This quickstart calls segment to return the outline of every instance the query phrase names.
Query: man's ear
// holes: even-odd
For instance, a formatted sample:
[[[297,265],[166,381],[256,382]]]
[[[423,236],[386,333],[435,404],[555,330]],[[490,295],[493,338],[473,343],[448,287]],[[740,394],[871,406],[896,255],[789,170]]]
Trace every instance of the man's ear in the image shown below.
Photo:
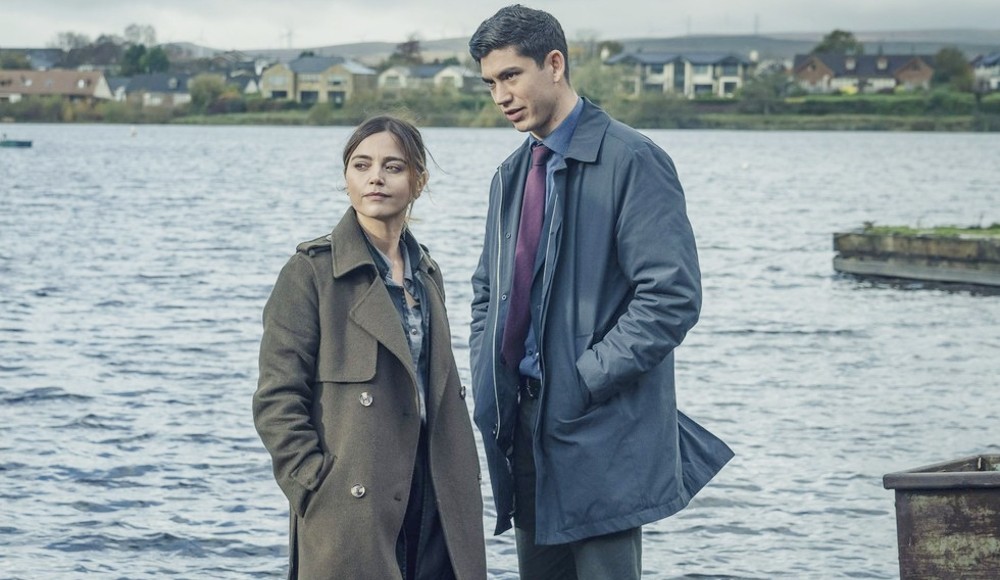
[[[566,67],[565,57],[561,51],[557,50],[552,50],[546,57],[545,63],[552,68],[552,79],[554,83],[557,83],[564,78]]]

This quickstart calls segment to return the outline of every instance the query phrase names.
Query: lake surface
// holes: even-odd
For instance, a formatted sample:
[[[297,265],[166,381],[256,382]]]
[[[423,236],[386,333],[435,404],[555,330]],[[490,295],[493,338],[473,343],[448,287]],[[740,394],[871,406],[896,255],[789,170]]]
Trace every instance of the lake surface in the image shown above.
[[[140,126],[134,138],[126,126],[7,125],[10,138],[35,140],[32,150],[0,150],[0,578],[280,578],[286,567],[287,504],[272,479],[269,460],[253,429],[249,403],[255,387],[261,309],[281,266],[299,242],[328,232],[347,208],[339,159],[348,128]],[[1000,223],[1000,134],[648,131],[677,163],[700,248],[705,288],[702,320],[677,352],[679,407],[730,443],[738,455],[683,513],[644,528],[645,575],[650,578],[897,578],[893,493],[881,487],[883,474],[984,452],[999,453],[1000,295],[962,289],[865,281],[837,275],[832,271],[832,233],[873,221],[884,224],[929,225]],[[469,280],[480,250],[489,179],[495,167],[523,138],[513,130],[425,129],[434,159],[429,194],[418,202],[415,232],[444,268],[458,366],[468,383]],[[513,537],[487,538],[491,578],[517,578]],[[484,483],[488,511],[483,528],[493,529],[492,500]]]

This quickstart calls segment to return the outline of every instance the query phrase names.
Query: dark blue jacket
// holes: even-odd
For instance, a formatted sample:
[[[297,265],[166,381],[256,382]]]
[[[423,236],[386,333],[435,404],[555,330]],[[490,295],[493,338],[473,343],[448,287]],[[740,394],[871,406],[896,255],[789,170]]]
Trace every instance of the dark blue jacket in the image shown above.
[[[647,138],[586,102],[563,166],[556,168],[551,229],[545,244],[545,263],[541,278],[542,308],[539,338],[543,386],[534,444],[537,475],[536,542],[558,544],[631,528],[667,517],[682,509],[733,455],[727,445],[676,410],[673,352],[698,319],[701,300],[700,275],[694,237],[686,214],[683,192],[670,157]],[[476,424],[482,432],[497,511],[497,534],[509,529],[514,506],[510,454],[517,412],[517,376],[500,362],[499,350],[512,275],[515,235],[529,156],[526,142],[500,166],[492,182],[483,251],[474,277],[470,348]]]

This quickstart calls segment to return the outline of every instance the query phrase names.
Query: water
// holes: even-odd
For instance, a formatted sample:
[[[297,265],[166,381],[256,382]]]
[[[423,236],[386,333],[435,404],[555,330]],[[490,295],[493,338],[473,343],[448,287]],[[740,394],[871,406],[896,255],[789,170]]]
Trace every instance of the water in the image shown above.
[[[252,428],[249,399],[255,387],[260,311],[278,270],[298,242],[327,232],[347,207],[338,160],[347,128],[238,128],[142,126],[134,138],[124,126],[15,125],[6,133],[36,142],[31,150],[0,150],[0,578],[163,578],[279,578],[286,568],[287,505],[271,477],[269,461]],[[865,282],[833,273],[831,233],[866,222],[932,225],[1000,222],[996,135],[650,131],[677,162],[700,246],[706,295],[702,319],[677,354],[680,407],[729,442],[738,456],[682,514],[645,528],[644,559],[648,578],[895,578],[897,574],[893,496],[880,485],[884,473],[985,452],[1000,453],[996,436],[1000,295]],[[425,135],[439,166],[432,168],[431,193],[418,202],[416,233],[443,266],[459,370],[468,378],[469,279],[479,252],[489,178],[495,166],[522,138],[512,130],[426,129]],[[487,539],[491,578],[517,578],[512,536]],[[490,510],[483,528],[494,527]]]

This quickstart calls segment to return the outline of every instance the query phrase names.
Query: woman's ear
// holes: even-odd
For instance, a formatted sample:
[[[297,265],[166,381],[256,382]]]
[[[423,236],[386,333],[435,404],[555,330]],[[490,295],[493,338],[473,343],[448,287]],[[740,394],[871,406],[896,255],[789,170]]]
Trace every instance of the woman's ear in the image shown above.
[[[429,175],[426,171],[422,171],[417,177],[415,190],[414,191],[414,199],[418,199],[421,194],[429,179]]]

